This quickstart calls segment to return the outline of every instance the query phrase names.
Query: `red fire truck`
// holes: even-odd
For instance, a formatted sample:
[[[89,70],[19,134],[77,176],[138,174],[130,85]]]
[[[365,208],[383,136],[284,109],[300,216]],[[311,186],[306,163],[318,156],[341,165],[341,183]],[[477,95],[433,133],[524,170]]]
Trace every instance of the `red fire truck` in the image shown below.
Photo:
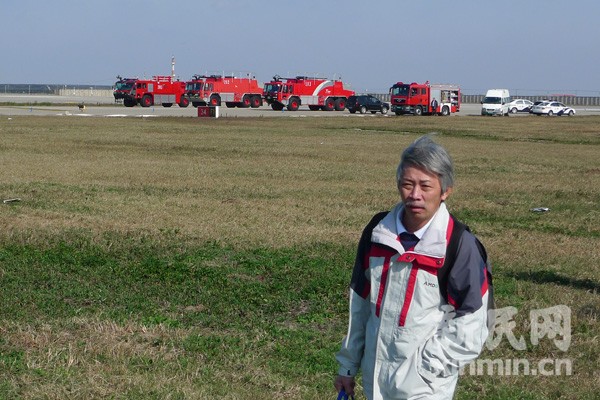
[[[434,115],[439,114],[445,116],[460,111],[460,89],[458,85],[444,84],[430,84],[428,81],[423,84],[398,82],[390,88],[390,97],[391,109],[396,115],[407,114],[413,114],[419,116],[423,114]]]
[[[117,101],[124,99],[131,90],[137,78],[124,78],[120,76],[117,76],[117,80],[114,85],[113,94],[116,102]]]
[[[271,106],[273,110],[283,110],[284,107],[291,111],[296,111],[302,105],[308,105],[310,110],[341,111],[345,110],[347,98],[355,94],[354,91],[346,89],[342,81],[338,80],[332,80],[302,76],[297,76],[294,78],[282,78],[276,74],[271,82],[265,83],[263,93],[266,102]]]
[[[189,100],[185,95],[185,82],[173,79],[171,76],[155,76],[149,80],[137,79],[133,85],[132,89],[124,98],[124,105],[127,107],[132,107],[139,103],[143,107],[149,107],[153,105],[161,105],[164,107],[171,107],[175,102],[181,107],[187,107],[189,104]]]
[[[256,79],[248,77],[239,78],[241,77],[219,75],[194,75],[193,79],[186,83],[186,95],[194,107],[210,105],[211,106],[220,106],[223,100],[228,108],[237,107],[246,108],[250,107],[255,108],[262,106],[262,90]]]

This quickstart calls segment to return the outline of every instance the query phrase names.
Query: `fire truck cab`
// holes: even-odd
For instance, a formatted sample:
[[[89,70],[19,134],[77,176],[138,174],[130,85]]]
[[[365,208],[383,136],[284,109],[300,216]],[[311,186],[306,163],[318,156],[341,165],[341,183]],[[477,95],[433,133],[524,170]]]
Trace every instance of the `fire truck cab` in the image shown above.
[[[113,90],[113,95],[115,99],[115,102],[124,99],[131,90],[137,78],[124,78],[120,76],[116,76],[118,80],[115,83]]]
[[[307,105],[310,110],[339,111],[343,111],[346,106],[346,102],[348,97],[355,94],[354,91],[346,89],[342,81],[338,80],[332,80],[302,76],[297,76],[294,78],[282,78],[276,74],[271,82],[265,83],[263,93],[266,102],[271,106],[273,110],[281,111],[285,107],[292,112],[298,110],[301,105]]]
[[[430,84],[428,81],[423,84],[414,83],[406,84],[402,82],[398,82],[390,88],[390,95],[391,109],[396,115],[409,114],[413,114],[419,116],[424,114],[431,115],[441,115],[446,116],[460,111],[460,89],[458,85],[444,84]]]

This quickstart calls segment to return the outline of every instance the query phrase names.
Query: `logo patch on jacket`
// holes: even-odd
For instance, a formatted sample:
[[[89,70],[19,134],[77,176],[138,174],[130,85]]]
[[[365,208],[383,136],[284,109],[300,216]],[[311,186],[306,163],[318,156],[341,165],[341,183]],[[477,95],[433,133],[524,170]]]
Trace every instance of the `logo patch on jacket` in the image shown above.
[[[425,281],[424,284],[426,286],[434,288],[436,288],[439,286],[436,283]]]

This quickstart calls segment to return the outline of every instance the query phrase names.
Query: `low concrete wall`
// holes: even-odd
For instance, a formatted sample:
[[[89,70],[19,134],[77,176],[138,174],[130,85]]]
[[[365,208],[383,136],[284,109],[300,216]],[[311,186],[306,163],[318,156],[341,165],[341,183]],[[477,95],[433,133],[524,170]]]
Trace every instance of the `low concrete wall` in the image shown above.
[[[66,96],[87,97],[109,97],[113,96],[113,91],[104,89],[70,89],[59,89],[59,96]]]
[[[518,98],[526,99],[532,101],[536,101],[550,99],[559,101],[570,106],[600,106],[600,97],[594,96],[512,96],[513,99]],[[113,97],[113,91],[110,89],[75,89],[63,88],[58,91],[59,96],[72,97],[98,97],[104,98]],[[470,95],[462,94],[462,103],[471,104],[479,104],[483,99],[485,95]],[[383,101],[390,102],[390,94],[383,94],[369,93]]]

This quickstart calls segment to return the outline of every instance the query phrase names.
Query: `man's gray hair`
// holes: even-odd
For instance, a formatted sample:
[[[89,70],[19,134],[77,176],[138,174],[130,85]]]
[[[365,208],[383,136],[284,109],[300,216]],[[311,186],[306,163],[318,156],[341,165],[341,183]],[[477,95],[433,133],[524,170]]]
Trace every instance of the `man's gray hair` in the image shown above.
[[[439,178],[441,187],[443,193],[454,184],[454,176],[452,159],[444,147],[434,142],[428,134],[420,137],[416,140],[403,151],[401,159],[397,169],[396,178],[398,185],[405,169],[409,167],[416,167],[431,173],[435,173]]]

